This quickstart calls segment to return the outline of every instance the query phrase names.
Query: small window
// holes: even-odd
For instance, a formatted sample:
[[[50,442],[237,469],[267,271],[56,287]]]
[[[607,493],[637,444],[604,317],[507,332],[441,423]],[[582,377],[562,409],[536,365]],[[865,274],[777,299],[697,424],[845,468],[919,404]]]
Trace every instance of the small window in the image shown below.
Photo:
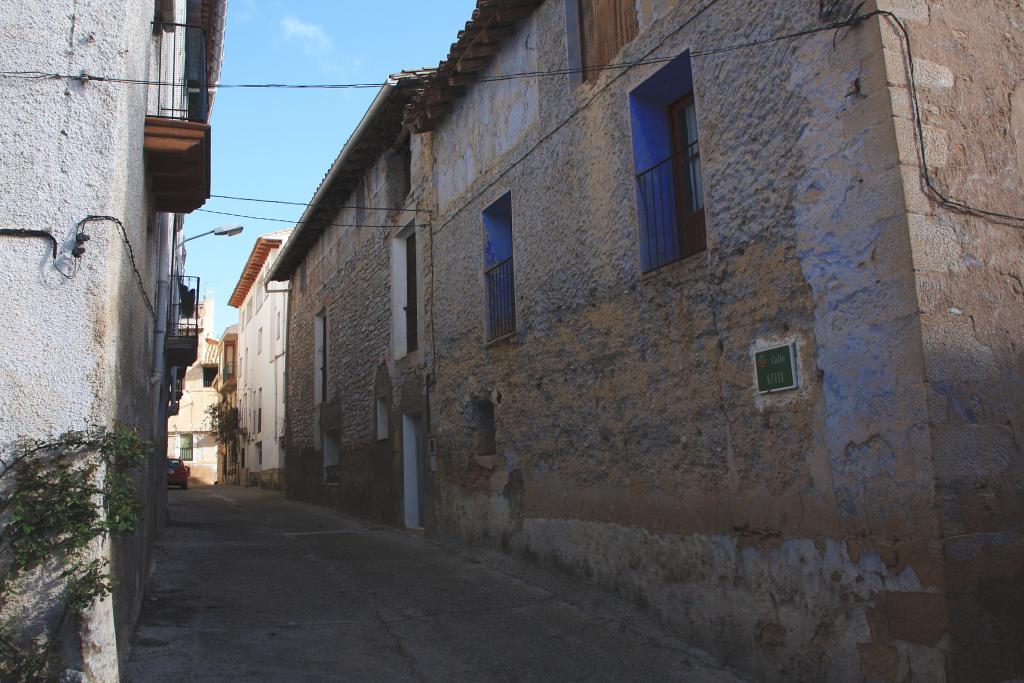
[[[400,358],[418,349],[419,318],[418,314],[420,302],[421,290],[419,279],[422,275],[419,262],[415,224],[410,222],[392,241],[391,265],[392,305],[392,345],[396,359]]]
[[[406,298],[405,309],[406,331],[406,352],[410,353],[418,348],[418,273],[417,262],[416,233],[414,232],[405,239],[406,271]]]
[[[257,354],[261,354],[263,349],[263,327],[259,327],[257,335]]]
[[[328,370],[327,353],[328,349],[327,340],[327,321],[325,312],[315,316],[314,340],[315,352],[314,403],[324,403],[327,399],[327,388]]]
[[[376,433],[378,441],[383,441],[388,439],[389,435],[389,404],[387,396],[381,396],[376,399]]]
[[[472,413],[474,426],[475,446],[476,455],[483,456],[496,454],[496,431],[495,408],[494,403],[485,399],[473,399],[472,404]]]
[[[258,390],[257,417],[256,415],[256,430],[258,433],[262,431],[262,388]]]
[[[193,461],[193,435],[189,433],[190,434],[179,434],[179,458],[184,461]]]
[[[257,465],[262,466],[263,462],[263,453],[262,442],[257,442],[255,445],[256,457],[257,461]]]
[[[485,251],[485,282],[487,309],[487,338],[491,340],[507,335],[516,330],[512,228],[512,210],[511,193],[507,193],[483,211],[486,244]]]
[[[340,480],[340,451],[339,436],[338,431],[332,431],[323,432],[323,447],[324,479],[325,483],[338,483]]]
[[[600,76],[601,68],[612,63],[622,48],[636,37],[639,27],[636,13],[635,0],[579,0],[580,41],[581,59],[583,70],[583,80],[591,80]]]
[[[218,367],[203,367],[203,386],[207,388],[212,387],[218,374]]]

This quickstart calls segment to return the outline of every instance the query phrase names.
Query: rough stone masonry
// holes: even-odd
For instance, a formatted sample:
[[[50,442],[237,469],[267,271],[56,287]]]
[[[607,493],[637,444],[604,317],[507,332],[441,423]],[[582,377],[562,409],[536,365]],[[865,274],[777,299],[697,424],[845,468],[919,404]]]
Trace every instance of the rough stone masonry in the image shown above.
[[[370,447],[380,367],[390,381],[407,368],[408,391],[385,392],[394,417],[425,409],[433,447],[419,455],[425,527],[439,537],[502,547],[648,604],[675,631],[761,680],[896,681],[1004,681],[1024,676],[1024,473],[1021,333],[1024,329],[1024,231],[1021,222],[954,209],[922,186],[925,167],[939,191],[984,210],[1024,215],[1023,10],[1015,0],[890,0],[861,4],[858,11],[891,10],[853,26],[712,54],[709,50],[822,27],[849,14],[859,3],[638,0],[633,7],[639,29],[614,60],[641,64],[596,73],[501,80],[506,74],[567,69],[579,44],[573,0],[546,0],[516,23],[481,73],[443,108],[426,95],[411,105],[411,192],[401,205],[434,211],[417,231],[421,252],[423,332],[416,362],[397,363],[388,327],[394,298],[386,237],[341,240],[333,279],[317,279],[308,303],[297,296],[289,320],[294,345],[289,351],[289,452],[306,451],[289,469],[305,482],[297,494],[396,523],[402,504],[401,420],[392,419],[388,440]],[[641,265],[635,153],[638,129],[630,98],[670,61],[688,52],[699,125],[708,249],[647,273]],[[483,211],[511,193],[516,328],[510,336],[488,340]],[[337,398],[311,408],[313,315],[324,304],[336,330],[329,337]],[[759,349],[795,344],[797,389],[765,395],[757,391],[754,355]],[[320,480],[324,424],[342,424],[340,461],[349,481],[329,490]],[[465,37],[514,3],[482,3]],[[330,244],[321,236],[295,277],[304,278]],[[908,86],[911,62],[897,18],[910,33],[918,109]],[[923,165],[914,116],[919,110],[927,162]],[[438,71],[459,80],[454,59]]]

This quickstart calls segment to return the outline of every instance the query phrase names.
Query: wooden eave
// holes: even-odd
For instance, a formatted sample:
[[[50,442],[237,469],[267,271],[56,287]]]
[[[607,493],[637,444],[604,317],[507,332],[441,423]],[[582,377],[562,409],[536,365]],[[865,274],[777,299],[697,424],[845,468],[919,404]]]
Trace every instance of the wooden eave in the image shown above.
[[[264,264],[272,251],[281,246],[283,240],[260,237],[256,242],[244,268],[241,276],[229,300],[229,305],[236,308],[240,308],[244,301]]]
[[[475,82],[481,73],[489,67],[504,41],[514,35],[516,22],[529,16],[542,4],[544,0],[478,0],[477,6],[464,30],[459,31],[456,42],[452,44],[447,58],[440,63],[434,75],[424,80],[423,86],[407,107],[404,116],[404,124],[416,133],[433,131],[451,111],[454,100],[464,96],[466,91],[465,87]]]
[[[189,213],[201,207],[210,196],[211,186],[211,130],[209,124],[159,117],[147,116],[145,120],[144,151],[146,163],[146,170],[154,197],[156,210],[171,213]]]
[[[421,70],[414,72],[405,72],[393,76],[397,90],[392,96],[392,101],[373,119],[372,132],[350,141],[342,151],[345,156],[345,164],[338,169],[332,178],[329,171],[323,182],[331,181],[324,196],[308,209],[308,213],[289,239],[287,246],[279,256],[268,279],[276,281],[284,281],[290,279],[315,243],[336,218],[339,211],[349,203],[350,197],[378,158],[404,137],[403,121],[405,109],[413,93],[418,92],[423,80],[433,74],[433,70]]]

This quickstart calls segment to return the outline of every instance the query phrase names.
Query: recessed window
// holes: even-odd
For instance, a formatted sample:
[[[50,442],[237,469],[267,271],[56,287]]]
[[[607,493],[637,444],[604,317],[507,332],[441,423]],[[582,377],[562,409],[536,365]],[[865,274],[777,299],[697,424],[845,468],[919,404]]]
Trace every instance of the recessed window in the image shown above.
[[[258,401],[257,405],[256,426],[256,431],[261,433],[262,429],[262,416],[263,398],[262,387],[258,391]]]
[[[487,338],[491,340],[507,335],[515,331],[516,322],[512,232],[512,208],[511,193],[507,193],[483,211],[483,220],[485,231],[485,285],[487,308]]]
[[[706,250],[706,231],[704,211],[704,188],[701,163],[697,109],[692,90],[692,76],[689,55],[683,55],[662,68],[630,94],[631,117],[637,192],[641,269],[648,271]]]
[[[339,435],[336,430],[323,432],[322,438],[323,446],[324,478],[325,483],[338,483],[340,480],[340,446]]]
[[[472,411],[475,441],[475,455],[484,456],[496,454],[496,431],[495,408],[494,403],[485,399],[473,399],[472,404]]]
[[[257,335],[257,354],[261,354],[263,349],[263,327],[259,327]]]
[[[187,434],[179,434],[179,458],[184,461],[193,461],[193,434],[189,433]]]
[[[315,317],[314,322],[315,366],[314,389],[314,403],[326,402],[327,396],[328,363],[327,354],[328,349],[327,338],[327,322],[326,313],[323,312]]]
[[[389,435],[389,404],[387,396],[381,396],[376,399],[376,435],[378,441],[383,441],[388,439]]]
[[[218,374],[218,367],[202,367],[203,377],[203,386],[207,388],[212,387]]]
[[[393,342],[395,357],[399,358],[418,349],[419,327],[419,310],[421,293],[420,280],[422,276],[419,260],[415,224],[410,224],[397,235],[392,242],[392,264]]]

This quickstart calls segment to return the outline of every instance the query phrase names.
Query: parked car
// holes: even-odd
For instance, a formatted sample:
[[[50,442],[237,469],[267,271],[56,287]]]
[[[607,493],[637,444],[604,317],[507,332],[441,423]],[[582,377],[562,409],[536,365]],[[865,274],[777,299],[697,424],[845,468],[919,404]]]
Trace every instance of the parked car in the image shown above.
[[[190,475],[190,468],[180,459],[167,459],[167,484],[179,486],[183,489],[187,489]]]

